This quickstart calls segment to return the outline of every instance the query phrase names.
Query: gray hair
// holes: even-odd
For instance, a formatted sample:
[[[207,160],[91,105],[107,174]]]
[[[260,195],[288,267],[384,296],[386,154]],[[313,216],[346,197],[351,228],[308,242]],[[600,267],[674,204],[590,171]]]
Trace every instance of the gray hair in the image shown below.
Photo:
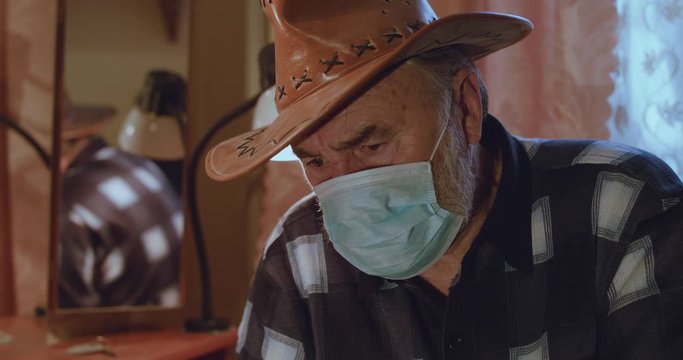
[[[452,46],[436,49],[419,55],[407,61],[407,63],[413,65],[418,69],[424,72],[431,83],[426,86],[434,91],[436,96],[443,96],[444,93],[450,94],[452,85],[453,76],[463,67],[469,67],[476,74],[479,84],[481,95],[482,116],[486,117],[488,110],[488,93],[479,70],[470,59],[465,56],[457,47]]]
[[[473,70],[477,77],[480,87],[482,102],[482,113],[485,118],[488,108],[488,99],[487,92],[480,73],[474,64],[457,49],[453,47],[434,50],[409,60],[406,65],[411,66],[425,77],[422,85],[433,103],[437,112],[437,121],[446,123],[447,128],[441,145],[435,156],[432,168],[435,182],[437,199],[444,208],[454,213],[464,216],[466,223],[472,215],[476,184],[472,154],[472,149],[467,146],[467,141],[460,121],[449,121],[454,117],[459,120],[462,115],[461,109],[453,104],[452,97],[453,91],[452,79],[461,68],[468,67]]]

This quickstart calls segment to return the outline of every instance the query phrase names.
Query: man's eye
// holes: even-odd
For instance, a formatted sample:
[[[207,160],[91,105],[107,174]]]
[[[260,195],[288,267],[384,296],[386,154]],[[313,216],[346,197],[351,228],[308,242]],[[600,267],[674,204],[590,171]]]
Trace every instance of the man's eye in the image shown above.
[[[307,162],[307,166],[317,167],[316,168],[322,167],[323,163],[323,160],[320,158],[313,158],[313,159]]]
[[[383,144],[382,143],[378,143],[376,144],[372,144],[363,146],[366,148],[366,149],[372,152],[379,150]]]

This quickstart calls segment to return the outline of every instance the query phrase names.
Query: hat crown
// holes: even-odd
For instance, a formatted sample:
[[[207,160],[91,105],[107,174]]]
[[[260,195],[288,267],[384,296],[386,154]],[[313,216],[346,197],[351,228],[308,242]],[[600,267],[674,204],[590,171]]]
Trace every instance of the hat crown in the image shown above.
[[[437,18],[427,0],[260,0],[264,11],[273,25],[275,37],[276,81],[275,101],[280,112],[297,100],[388,50],[398,46],[421,28]]]

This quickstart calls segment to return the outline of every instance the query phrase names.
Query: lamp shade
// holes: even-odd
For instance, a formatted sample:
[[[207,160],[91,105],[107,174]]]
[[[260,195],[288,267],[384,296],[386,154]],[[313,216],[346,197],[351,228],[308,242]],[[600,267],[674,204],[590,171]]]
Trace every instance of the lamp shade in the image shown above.
[[[186,86],[183,78],[172,72],[164,70],[152,70],[147,74],[142,91],[140,95],[126,117],[118,138],[119,146],[125,151],[144,156],[159,161],[169,161],[183,159],[185,155],[183,139],[183,122],[185,118],[186,94]]]
[[[119,146],[125,151],[151,158],[151,159],[165,161],[182,159],[185,155],[182,132],[178,121],[174,116],[162,115],[157,115],[152,112],[144,112],[135,105],[127,115],[118,138]]]
[[[258,99],[254,110],[252,124],[252,129],[255,129],[272,124],[277,117],[278,113],[275,102],[275,86],[272,86],[263,92]],[[298,161],[298,159],[292,150],[291,146],[287,146],[272,158],[269,160],[274,161]]]

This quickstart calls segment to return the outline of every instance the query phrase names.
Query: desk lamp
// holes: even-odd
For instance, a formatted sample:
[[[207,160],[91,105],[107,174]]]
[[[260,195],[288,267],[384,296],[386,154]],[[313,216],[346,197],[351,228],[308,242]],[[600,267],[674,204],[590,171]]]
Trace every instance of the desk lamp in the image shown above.
[[[182,166],[185,158],[184,135],[184,129],[186,120],[186,86],[183,78],[172,72],[164,70],[152,70],[147,74],[141,94],[128,112],[118,136],[118,143],[121,149],[128,152],[149,158],[159,166],[176,190],[180,193],[182,178]]]
[[[259,59],[262,91],[246,101],[216,121],[202,138],[191,154],[188,171],[186,173],[188,206],[190,215],[190,222],[193,232],[199,263],[201,279],[202,299],[202,311],[201,318],[190,319],[186,321],[186,331],[213,331],[226,329],[228,325],[227,320],[215,317],[213,312],[209,272],[203,235],[197,203],[196,189],[197,171],[205,154],[206,148],[213,137],[218,131],[249,111],[254,107],[254,114],[251,128],[258,128],[272,123],[278,115],[274,100],[274,86],[275,82],[274,67],[274,45],[270,43],[263,47],[259,54]],[[278,161],[288,161],[297,159],[289,146],[276,156],[273,160]]]

